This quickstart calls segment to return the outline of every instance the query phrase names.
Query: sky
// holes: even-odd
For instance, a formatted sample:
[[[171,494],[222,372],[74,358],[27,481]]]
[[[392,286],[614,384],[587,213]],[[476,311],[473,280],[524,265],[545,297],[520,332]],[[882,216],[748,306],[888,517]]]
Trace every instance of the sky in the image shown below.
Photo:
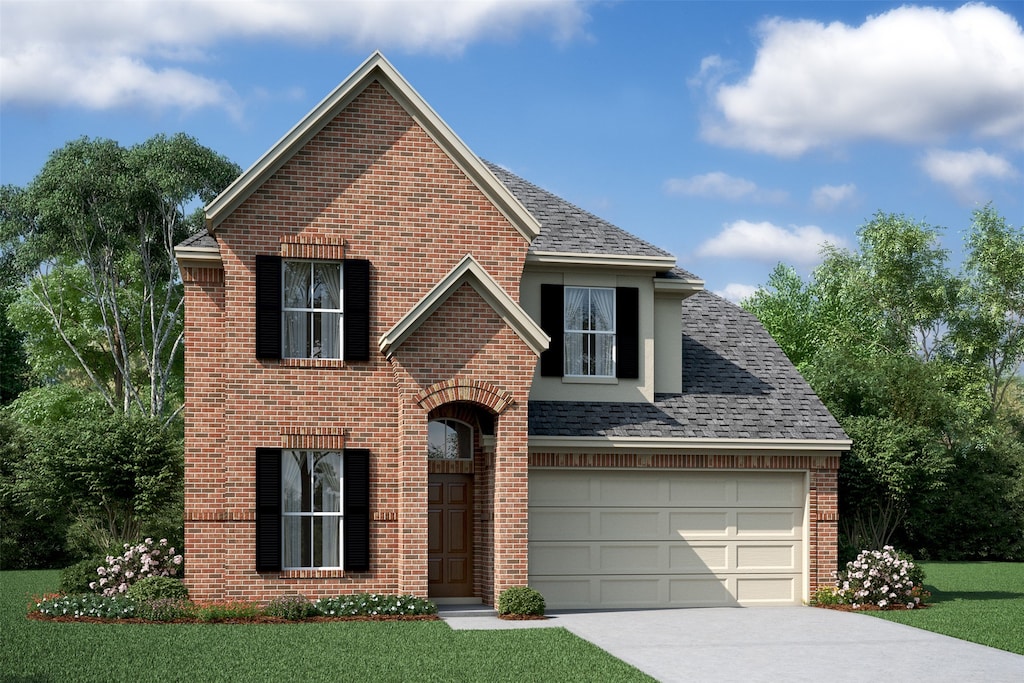
[[[781,261],[807,277],[820,261],[823,244],[856,249],[857,230],[881,210],[940,227],[954,267],[958,266],[972,211],[990,202],[1015,227],[1024,222],[1024,2],[711,2],[544,0],[88,0],[0,0],[0,183],[24,186],[34,178],[52,152],[76,137],[110,138],[128,147],[160,133],[184,132],[246,169],[375,51],[379,49],[473,152],[675,254],[679,266],[705,279],[707,288],[735,301],[752,293]]]

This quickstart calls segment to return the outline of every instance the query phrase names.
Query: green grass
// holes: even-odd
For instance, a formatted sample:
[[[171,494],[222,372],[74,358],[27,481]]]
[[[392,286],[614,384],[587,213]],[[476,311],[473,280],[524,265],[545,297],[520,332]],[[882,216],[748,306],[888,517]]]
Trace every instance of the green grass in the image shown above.
[[[62,623],[31,621],[24,616],[31,596],[54,590],[60,581],[57,571],[0,572],[0,681],[158,681],[181,680],[206,681],[324,681],[652,681],[648,676],[561,628],[526,629],[495,631],[452,631],[444,622],[355,622],[266,625],[155,625]]]
[[[921,562],[926,572],[925,586],[932,594],[931,607],[921,610],[870,612],[866,614],[1024,655],[1024,563],[978,562]]]

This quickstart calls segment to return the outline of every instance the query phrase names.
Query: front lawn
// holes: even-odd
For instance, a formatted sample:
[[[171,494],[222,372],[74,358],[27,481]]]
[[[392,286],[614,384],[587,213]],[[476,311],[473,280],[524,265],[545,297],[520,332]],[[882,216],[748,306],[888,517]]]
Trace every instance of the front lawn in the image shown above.
[[[177,624],[155,625],[60,623],[28,620],[25,613],[31,596],[53,591],[60,581],[57,571],[0,572],[0,681],[47,680],[101,681],[122,680],[151,681],[185,680],[224,681],[300,680],[305,681],[472,681],[495,680],[542,681],[652,681],[648,676],[561,628],[524,629],[495,631],[453,631],[443,622],[357,622],[266,625],[209,625]]]
[[[873,616],[1024,655],[1024,563],[986,562],[921,562],[926,573],[925,588],[931,592],[930,607],[920,610],[866,612]]]

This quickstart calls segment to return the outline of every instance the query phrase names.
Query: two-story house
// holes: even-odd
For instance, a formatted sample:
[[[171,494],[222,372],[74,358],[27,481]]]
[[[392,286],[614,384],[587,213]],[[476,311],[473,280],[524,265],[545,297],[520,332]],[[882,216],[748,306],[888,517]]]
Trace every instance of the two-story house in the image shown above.
[[[267,599],[295,591],[311,598],[363,591],[406,592],[439,600],[492,602],[508,586],[531,584],[556,608],[800,603],[836,568],[836,474],[848,438],[754,317],[710,293],[668,253],[480,158],[467,147],[380,53],[375,53],[206,208],[207,229],[176,247],[186,294],[186,580],[195,599]]]

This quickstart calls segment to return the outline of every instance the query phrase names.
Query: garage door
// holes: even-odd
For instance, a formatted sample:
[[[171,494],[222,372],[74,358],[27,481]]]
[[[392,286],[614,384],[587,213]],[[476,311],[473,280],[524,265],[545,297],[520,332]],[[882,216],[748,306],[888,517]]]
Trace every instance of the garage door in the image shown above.
[[[529,584],[542,592],[550,608],[622,608],[794,604],[801,602],[805,580],[804,512],[807,488],[804,473],[735,471],[531,470],[529,477]]]

